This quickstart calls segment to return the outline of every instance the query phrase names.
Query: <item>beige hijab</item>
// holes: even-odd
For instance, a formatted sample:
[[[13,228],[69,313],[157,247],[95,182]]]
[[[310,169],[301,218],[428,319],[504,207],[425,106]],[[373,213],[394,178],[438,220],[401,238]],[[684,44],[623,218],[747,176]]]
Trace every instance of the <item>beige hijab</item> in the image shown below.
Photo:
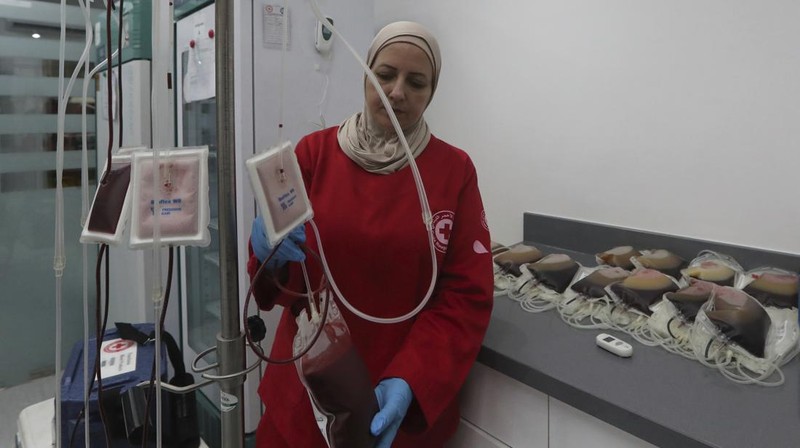
[[[366,105],[362,112],[354,114],[341,125],[338,131],[338,141],[345,154],[367,171],[380,174],[389,174],[397,171],[406,166],[408,161],[401,143],[395,132],[387,132],[376,124]],[[433,35],[421,25],[413,22],[402,21],[392,23],[380,30],[373,40],[367,55],[367,65],[371,68],[379,52],[388,45],[399,42],[409,43],[418,47],[426,53],[433,68],[433,74],[431,100],[436,88],[441,68],[441,58],[438,43]],[[419,157],[430,140],[431,134],[428,126],[423,117],[409,129],[403,131],[414,158]],[[365,89],[368,81],[365,76]]]

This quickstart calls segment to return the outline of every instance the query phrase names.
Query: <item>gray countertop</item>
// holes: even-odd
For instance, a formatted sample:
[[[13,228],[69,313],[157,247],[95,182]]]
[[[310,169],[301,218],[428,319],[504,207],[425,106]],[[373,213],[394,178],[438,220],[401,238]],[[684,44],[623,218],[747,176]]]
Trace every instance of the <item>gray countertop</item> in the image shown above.
[[[624,333],[605,330],[632,344],[634,355],[627,359],[615,356],[595,346],[595,336],[602,330],[582,330],[567,326],[555,310],[533,315],[521,309],[518,303],[500,296],[495,301],[491,322],[478,357],[478,361],[504,374],[660,447],[779,448],[800,447],[800,360],[795,359],[783,367],[786,382],[778,388],[735,384],[722,376],[717,370],[708,368],[697,362],[674,355],[659,347],[650,347],[640,344]],[[587,266],[595,265],[594,256],[531,242],[546,253],[566,253]]]

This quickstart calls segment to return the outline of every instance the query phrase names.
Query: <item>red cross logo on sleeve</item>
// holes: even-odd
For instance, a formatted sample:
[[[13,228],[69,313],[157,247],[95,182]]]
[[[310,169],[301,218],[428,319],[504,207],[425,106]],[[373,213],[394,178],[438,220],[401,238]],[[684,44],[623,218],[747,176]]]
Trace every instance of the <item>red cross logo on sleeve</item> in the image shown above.
[[[448,243],[452,227],[452,223],[447,221],[441,221],[437,227],[437,240],[443,241]]]
[[[444,210],[436,213],[433,218],[434,245],[439,252],[445,253],[448,246],[454,223],[454,214],[452,211]]]

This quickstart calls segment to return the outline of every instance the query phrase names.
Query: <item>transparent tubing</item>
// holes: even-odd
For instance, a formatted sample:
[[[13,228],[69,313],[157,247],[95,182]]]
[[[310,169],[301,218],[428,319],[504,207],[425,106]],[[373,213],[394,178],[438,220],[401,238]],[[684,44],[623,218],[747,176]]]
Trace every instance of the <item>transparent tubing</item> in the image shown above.
[[[85,62],[83,87],[81,99],[82,146],[81,179],[82,201],[81,225],[82,229],[87,221],[89,206],[88,172],[87,119],[86,106],[87,102],[88,84],[90,76],[89,64]],[[89,353],[89,326],[88,269],[88,245],[84,243],[82,249],[83,295],[83,353]],[[89,356],[83,356],[83,371],[84,409],[89,409],[90,392],[89,387],[90,383],[89,368]],[[87,45],[91,45],[93,38],[93,31],[88,9],[83,1],[78,0],[84,17],[86,38]],[[90,434],[90,413],[84,412],[84,434]],[[89,437],[84,437],[84,443],[86,448],[90,447]]]
[[[84,50],[73,72],[68,85],[65,90],[64,82],[66,27],[66,1],[62,0],[60,7],[59,75],[57,129],[56,175],[57,177],[55,213],[54,267],[56,287],[55,331],[56,335],[55,348],[56,352],[55,356],[56,384],[55,400],[56,408],[55,422],[57,438],[56,445],[60,447],[61,443],[60,437],[62,424],[61,417],[61,394],[60,385],[62,362],[61,350],[62,346],[62,328],[63,286],[62,282],[66,261],[64,254],[64,210],[63,187],[64,132],[66,107],[74,81],[86,61],[91,45],[91,35],[87,35]],[[84,248],[84,296],[87,300],[85,305],[84,346],[88,345],[87,325],[88,319],[88,281],[85,276],[87,259],[88,255]],[[81,6],[87,30],[92,28],[84,5],[81,1]],[[86,395],[86,385],[84,389]]]
[[[160,193],[161,177],[160,160],[161,156],[159,148],[153,147],[153,199],[154,203],[153,230],[153,276],[152,295],[154,307],[155,337],[155,369],[156,425],[156,447],[161,448],[162,444],[161,386],[161,362],[160,358],[161,344],[161,338],[160,317],[163,304],[160,247],[160,218],[161,212]],[[154,39],[158,38],[154,34]]]
[[[309,306],[311,313],[311,318],[312,322],[319,322],[320,314],[315,302],[311,285],[305,261],[304,260],[301,264],[305,284],[309,302]]]
[[[768,362],[766,371],[756,376],[752,376],[742,370],[741,361],[732,356],[729,349],[725,355],[725,360],[720,360],[719,352],[717,358],[717,367],[721,374],[733,382],[740,384],[754,384],[766,387],[775,387],[780,386],[785,382],[785,377],[782,371],[776,363]],[[773,375],[773,373],[778,373],[778,380],[774,382],[763,381]],[[735,368],[736,372],[728,370],[728,366],[732,364]]]
[[[160,357],[161,345],[161,338],[160,317],[163,304],[161,268],[160,252],[160,223],[161,207],[159,195],[161,182],[160,167],[160,151],[153,147],[153,199],[154,203],[153,230],[153,283],[151,292],[154,306],[155,338],[155,371],[156,427],[156,447],[161,448],[162,442],[161,390],[161,361]]]
[[[84,78],[84,98],[88,90],[89,80],[99,71],[105,68],[107,61],[106,59],[102,59],[88,74],[88,79]],[[114,59],[116,59],[118,55],[118,51],[114,51],[112,54],[112,64]]]
[[[54,265],[57,278],[57,302],[56,311],[57,315],[56,338],[57,353],[56,360],[56,370],[60,373],[61,362],[60,358],[61,334],[61,276],[65,267],[65,260],[63,256],[63,186],[62,182],[63,168],[63,153],[64,125],[66,106],[79,71],[84,67],[84,80],[81,100],[82,104],[82,170],[81,174],[82,198],[81,228],[85,225],[89,209],[88,176],[87,125],[86,114],[86,101],[89,80],[105,63],[101,64],[89,73],[89,66],[86,62],[93,38],[93,33],[89,11],[83,0],[78,0],[84,17],[86,41],[87,42],[65,90],[63,84],[63,77],[65,53],[65,2],[61,3],[61,36],[59,62],[59,98],[58,121],[57,154],[56,242],[56,255]],[[84,354],[89,352],[88,269],[88,246],[83,244],[82,258],[83,272],[83,322]],[[56,446],[61,447],[61,418],[60,405],[61,399],[60,382],[56,384]],[[83,363],[84,373],[84,408],[89,409],[90,383],[88,357],[84,357]],[[85,411],[84,420],[85,434],[89,434],[90,420],[89,413]],[[89,438],[85,437],[85,447],[91,446]]]
[[[55,331],[56,337],[55,350],[55,430],[57,435],[56,446],[61,448],[61,395],[60,384],[62,361],[61,357],[62,307],[62,280],[65,261],[63,253],[64,249],[63,238],[63,185],[62,181],[63,169],[63,149],[65,110],[62,106],[64,102],[64,74],[66,30],[66,0],[61,0],[60,11],[59,75],[58,87],[59,91],[58,103],[56,172],[57,178],[55,213],[54,267],[56,288],[55,295],[56,304],[55,315]]]
[[[81,99],[82,146],[81,153],[82,158],[81,169],[82,202],[81,227],[85,225],[88,214],[89,207],[88,172],[87,122],[86,103],[90,73],[89,64],[84,64],[84,74],[83,87]],[[79,0],[80,6],[84,16],[86,39],[87,45],[91,45],[93,38],[93,33],[89,13],[83,1]],[[86,268],[83,272],[86,273]]]
[[[736,371],[728,370],[727,367],[728,363],[724,364],[718,363],[717,367],[722,375],[735,383],[744,384],[755,384],[766,387],[774,387],[783,385],[785,378],[783,372],[776,362],[766,362],[766,368],[763,373],[752,372],[758,376],[751,375],[743,370],[741,360],[737,359],[733,359],[728,362],[734,365]],[[773,382],[764,381],[776,373],[778,374],[778,380]]]
[[[279,110],[278,119],[279,117],[278,136],[278,144],[282,143],[284,112],[284,90],[285,68],[285,58],[287,50],[288,32],[288,11],[287,0],[284,0],[283,5],[284,13],[282,31],[282,42],[280,62],[281,66],[279,74],[279,84],[278,89],[279,99],[278,104]],[[281,152],[281,167],[283,170],[283,156]]]
[[[81,227],[85,226],[90,202],[88,188],[88,163],[87,130],[86,100],[88,92],[89,81],[97,72],[105,67],[108,60],[104,59],[89,72],[89,64],[84,64],[84,75],[82,97],[82,169],[81,173],[82,183],[82,206]],[[88,353],[89,327],[88,284],[88,244],[83,244],[83,274],[84,330],[84,353]],[[89,408],[89,390],[90,379],[89,374],[88,357],[84,357],[84,403],[85,409]],[[89,434],[90,426],[90,419],[88,413],[84,415],[84,426],[85,434]],[[86,31],[90,41],[93,33],[90,20]],[[85,447],[89,448],[89,439],[85,437]],[[112,61],[117,56],[118,50],[112,54]],[[88,9],[85,14],[88,18]]]
[[[153,182],[153,199],[154,203],[153,214],[153,279],[152,294],[154,306],[155,338],[155,394],[156,402],[155,406],[156,416],[156,448],[162,448],[162,424],[161,393],[162,388],[161,379],[161,332],[160,317],[163,304],[160,246],[161,242],[160,223],[161,210],[160,195],[161,175],[160,162],[161,154],[159,148],[154,145],[152,162]],[[156,13],[154,21],[160,22],[153,24],[153,42],[161,42],[161,15]],[[151,85],[151,104],[158,104],[155,98],[156,90]]]
[[[325,129],[327,127],[323,112],[324,104],[327,98],[328,89],[330,80],[328,74],[324,72],[324,84],[322,96],[318,104],[318,109],[320,124],[321,129]]]
[[[368,321],[384,324],[390,324],[402,322],[416,315],[426,306],[432,295],[438,273],[436,254],[433,238],[432,215],[421,176],[404,134],[388,100],[375,76],[357,52],[325,16],[320,11],[316,0],[311,0],[311,5],[314,13],[318,20],[323,23],[344,43],[351,53],[361,65],[366,75],[378,94],[389,117],[404,150],[415,181],[422,211],[422,219],[426,229],[431,254],[432,272],[430,284],[425,296],[418,306],[405,315],[392,318],[381,318],[369,315],[359,310],[349,303],[339,289],[328,266],[319,232],[313,219],[309,221],[317,239],[321,259],[332,289],[348,309],[356,315]]]
[[[278,139],[276,145],[283,141],[284,102],[284,98],[285,60],[288,38],[288,9],[287,0],[283,0],[283,6],[284,16],[282,24],[282,29],[280,67],[278,85]],[[280,152],[280,164],[281,180],[283,181],[285,177],[284,172],[284,159],[283,152]]]

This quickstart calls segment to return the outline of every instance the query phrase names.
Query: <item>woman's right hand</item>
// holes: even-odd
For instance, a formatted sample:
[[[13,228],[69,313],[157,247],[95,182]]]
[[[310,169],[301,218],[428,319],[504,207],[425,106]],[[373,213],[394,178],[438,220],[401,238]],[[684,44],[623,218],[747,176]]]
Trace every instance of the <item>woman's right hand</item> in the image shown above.
[[[306,242],[305,225],[301,224],[290,231],[278,248],[276,252],[269,261],[266,267],[273,270],[282,267],[289,261],[301,262],[305,260],[305,255],[298,244]],[[268,241],[262,216],[258,216],[253,220],[250,240],[253,251],[260,263],[269,257],[273,250]]]

